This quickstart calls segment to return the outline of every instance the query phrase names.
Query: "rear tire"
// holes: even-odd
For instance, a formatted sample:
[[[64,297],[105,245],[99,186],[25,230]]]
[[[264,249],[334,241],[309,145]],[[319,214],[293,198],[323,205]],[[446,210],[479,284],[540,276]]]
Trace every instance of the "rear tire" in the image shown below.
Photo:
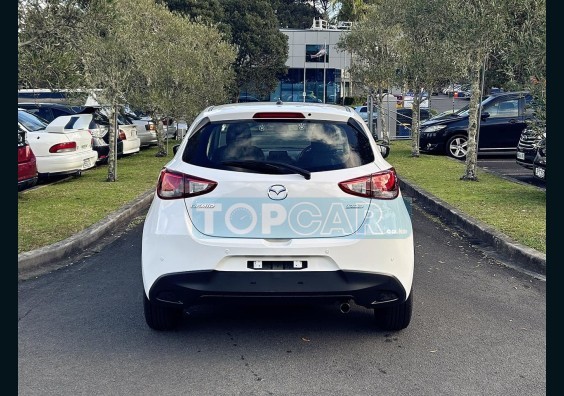
[[[381,308],[374,308],[375,319],[377,326],[384,330],[395,331],[401,330],[407,328],[411,320],[413,303],[413,291],[411,291],[407,300],[399,304]]]
[[[182,313],[182,309],[178,308],[170,307],[149,301],[144,292],[143,293],[144,313],[146,322],[149,327],[155,330],[161,331],[166,330],[171,330],[177,326],[181,318]]]

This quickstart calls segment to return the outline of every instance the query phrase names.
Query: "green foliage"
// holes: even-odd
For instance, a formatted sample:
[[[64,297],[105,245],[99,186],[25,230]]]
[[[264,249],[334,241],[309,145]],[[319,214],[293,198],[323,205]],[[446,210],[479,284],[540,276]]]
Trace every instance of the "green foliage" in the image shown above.
[[[313,5],[306,1],[294,0],[271,0],[270,2],[278,20],[280,28],[307,29],[311,27],[314,18],[318,18],[322,15]]]
[[[242,2],[235,0],[221,0],[225,14],[225,18],[223,22],[230,25],[231,29],[232,44],[238,48],[238,52],[234,67],[236,75],[236,86],[232,89],[235,98],[240,90],[244,89],[255,92],[260,95],[267,95],[278,85],[278,78],[287,73],[287,69],[285,65],[288,55],[288,49],[287,36],[278,31],[278,21],[268,0],[249,0]]]
[[[177,12],[197,22],[214,25],[221,21],[224,17],[224,12],[219,0],[208,0],[204,1],[200,0],[168,0],[164,1],[170,10]]]
[[[53,1],[46,2],[39,0],[18,0],[18,85],[22,88],[76,88],[82,84],[82,70],[80,66],[80,39],[82,32],[84,11],[80,8],[75,0]]]

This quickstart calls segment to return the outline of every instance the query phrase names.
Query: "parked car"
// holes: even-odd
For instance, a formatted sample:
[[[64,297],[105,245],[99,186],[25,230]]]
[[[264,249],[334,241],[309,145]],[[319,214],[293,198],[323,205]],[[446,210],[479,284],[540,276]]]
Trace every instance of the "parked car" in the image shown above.
[[[542,180],[546,180],[546,137],[542,138],[537,145],[537,150],[535,158],[533,161],[533,171],[534,177]]]
[[[38,179],[38,175],[36,162],[36,158],[27,140],[27,134],[25,130],[18,130],[18,191],[22,191],[28,188],[30,188],[36,185]]]
[[[368,123],[369,118],[368,113],[368,106],[364,105],[362,106],[358,106],[354,108],[354,109],[361,117],[365,123]],[[376,123],[378,115],[378,108],[375,106],[373,106],[373,110],[372,114],[373,122]]]
[[[75,174],[80,175],[82,171],[94,167],[97,159],[97,152],[92,149],[92,138],[88,130],[88,126],[91,122],[92,116],[88,114],[58,117],[50,123],[22,109],[18,109],[18,130],[26,132],[29,144],[36,157],[37,170],[40,178],[55,174]]]
[[[376,322],[382,329],[399,330],[408,326],[411,320],[413,299],[414,249],[411,221],[399,188],[397,175],[393,167],[381,156],[381,152],[360,115],[343,106],[294,103],[278,104],[259,102],[215,106],[205,110],[197,116],[183,141],[173,149],[175,155],[160,173],[154,198],[144,224],[142,242],[142,267],[144,312],[147,325],[156,330],[169,330],[177,324],[184,309],[203,301],[243,299],[321,300],[337,302],[345,313],[350,307],[350,302],[374,310]]]
[[[141,142],[139,137],[137,135],[137,128],[121,111],[117,113],[117,118],[119,130],[118,133],[119,139],[122,143],[122,149],[121,154],[118,150],[118,155],[127,155],[136,153],[140,151]],[[109,127],[109,121],[110,112],[107,107],[100,107],[99,114],[105,117],[100,117],[100,122],[107,122]]]
[[[516,159],[516,163],[524,167],[529,169],[533,169],[533,162],[536,156],[537,152],[538,144],[542,139],[546,137],[546,133],[541,134],[534,128],[525,128],[521,134],[517,147]]]
[[[532,117],[532,111],[526,110],[533,97],[527,92],[509,92],[491,95],[482,101],[482,107],[478,143],[478,154],[489,153],[515,153],[520,136],[526,125],[525,120]],[[467,152],[467,147],[469,118],[468,105],[466,107],[444,118],[427,120],[421,124],[420,137],[420,147],[422,152],[428,152],[443,153],[458,159],[465,159]]]
[[[283,97],[282,100],[286,102],[295,102],[318,103],[322,103],[322,100],[317,97],[310,92],[310,93],[305,96],[305,101],[302,93],[296,94],[298,93],[296,93]]]
[[[399,108],[395,110],[396,112],[396,120],[398,124],[405,124],[412,125],[413,112],[412,108]],[[421,122],[430,118],[431,114],[429,110],[425,108],[419,108],[419,118]]]
[[[140,147],[147,147],[155,145],[158,143],[157,139],[156,128],[155,124],[149,117],[137,115],[136,113],[132,111],[122,113],[128,120],[136,126],[137,131],[137,135],[140,140]]]
[[[261,100],[251,95],[243,94],[242,94],[238,96],[238,102],[242,103],[247,102],[258,102]]]
[[[67,115],[71,115],[84,113],[85,114],[89,113],[93,115],[92,120],[89,125],[88,129],[92,137],[92,147],[98,154],[97,164],[107,163],[110,148],[109,143],[108,127],[109,123],[106,117],[98,115],[99,107],[73,106],[64,103],[38,102],[25,102],[17,104],[19,107],[50,122],[60,116]],[[121,155],[123,145],[118,137],[118,155]]]

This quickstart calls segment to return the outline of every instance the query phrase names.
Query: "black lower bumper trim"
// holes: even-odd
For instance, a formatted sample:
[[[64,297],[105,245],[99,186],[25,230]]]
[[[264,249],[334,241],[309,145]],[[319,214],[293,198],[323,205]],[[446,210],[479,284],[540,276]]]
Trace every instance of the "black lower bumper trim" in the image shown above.
[[[149,294],[149,299],[163,303],[189,306],[207,299],[216,298],[261,298],[302,299],[306,300],[317,299],[341,301],[352,299],[358,305],[369,307],[373,307],[379,304],[391,304],[406,301],[406,292],[401,283],[394,277],[378,274],[353,271],[328,271],[324,272],[254,271],[238,272],[216,271],[211,270],[169,274],[161,277],[152,285]]]

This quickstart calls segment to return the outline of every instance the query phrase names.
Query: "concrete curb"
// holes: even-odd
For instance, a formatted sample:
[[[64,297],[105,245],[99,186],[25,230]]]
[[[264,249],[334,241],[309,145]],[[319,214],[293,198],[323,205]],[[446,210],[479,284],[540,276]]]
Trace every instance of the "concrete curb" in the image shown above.
[[[106,235],[128,223],[136,217],[148,210],[154,195],[154,189],[152,189],[126,205],[112,213],[97,223],[70,237],[64,240],[45,247],[22,253],[18,255],[18,276],[22,276],[40,270],[43,265],[77,254],[92,246]]]
[[[510,264],[528,271],[545,276],[546,274],[546,255],[536,250],[520,244],[516,242],[504,234],[496,230],[484,223],[468,216],[440,199],[400,179],[400,187],[404,196],[413,198],[417,205],[436,215],[442,219],[448,224],[459,228],[469,236],[476,238],[491,246],[505,257]]]

